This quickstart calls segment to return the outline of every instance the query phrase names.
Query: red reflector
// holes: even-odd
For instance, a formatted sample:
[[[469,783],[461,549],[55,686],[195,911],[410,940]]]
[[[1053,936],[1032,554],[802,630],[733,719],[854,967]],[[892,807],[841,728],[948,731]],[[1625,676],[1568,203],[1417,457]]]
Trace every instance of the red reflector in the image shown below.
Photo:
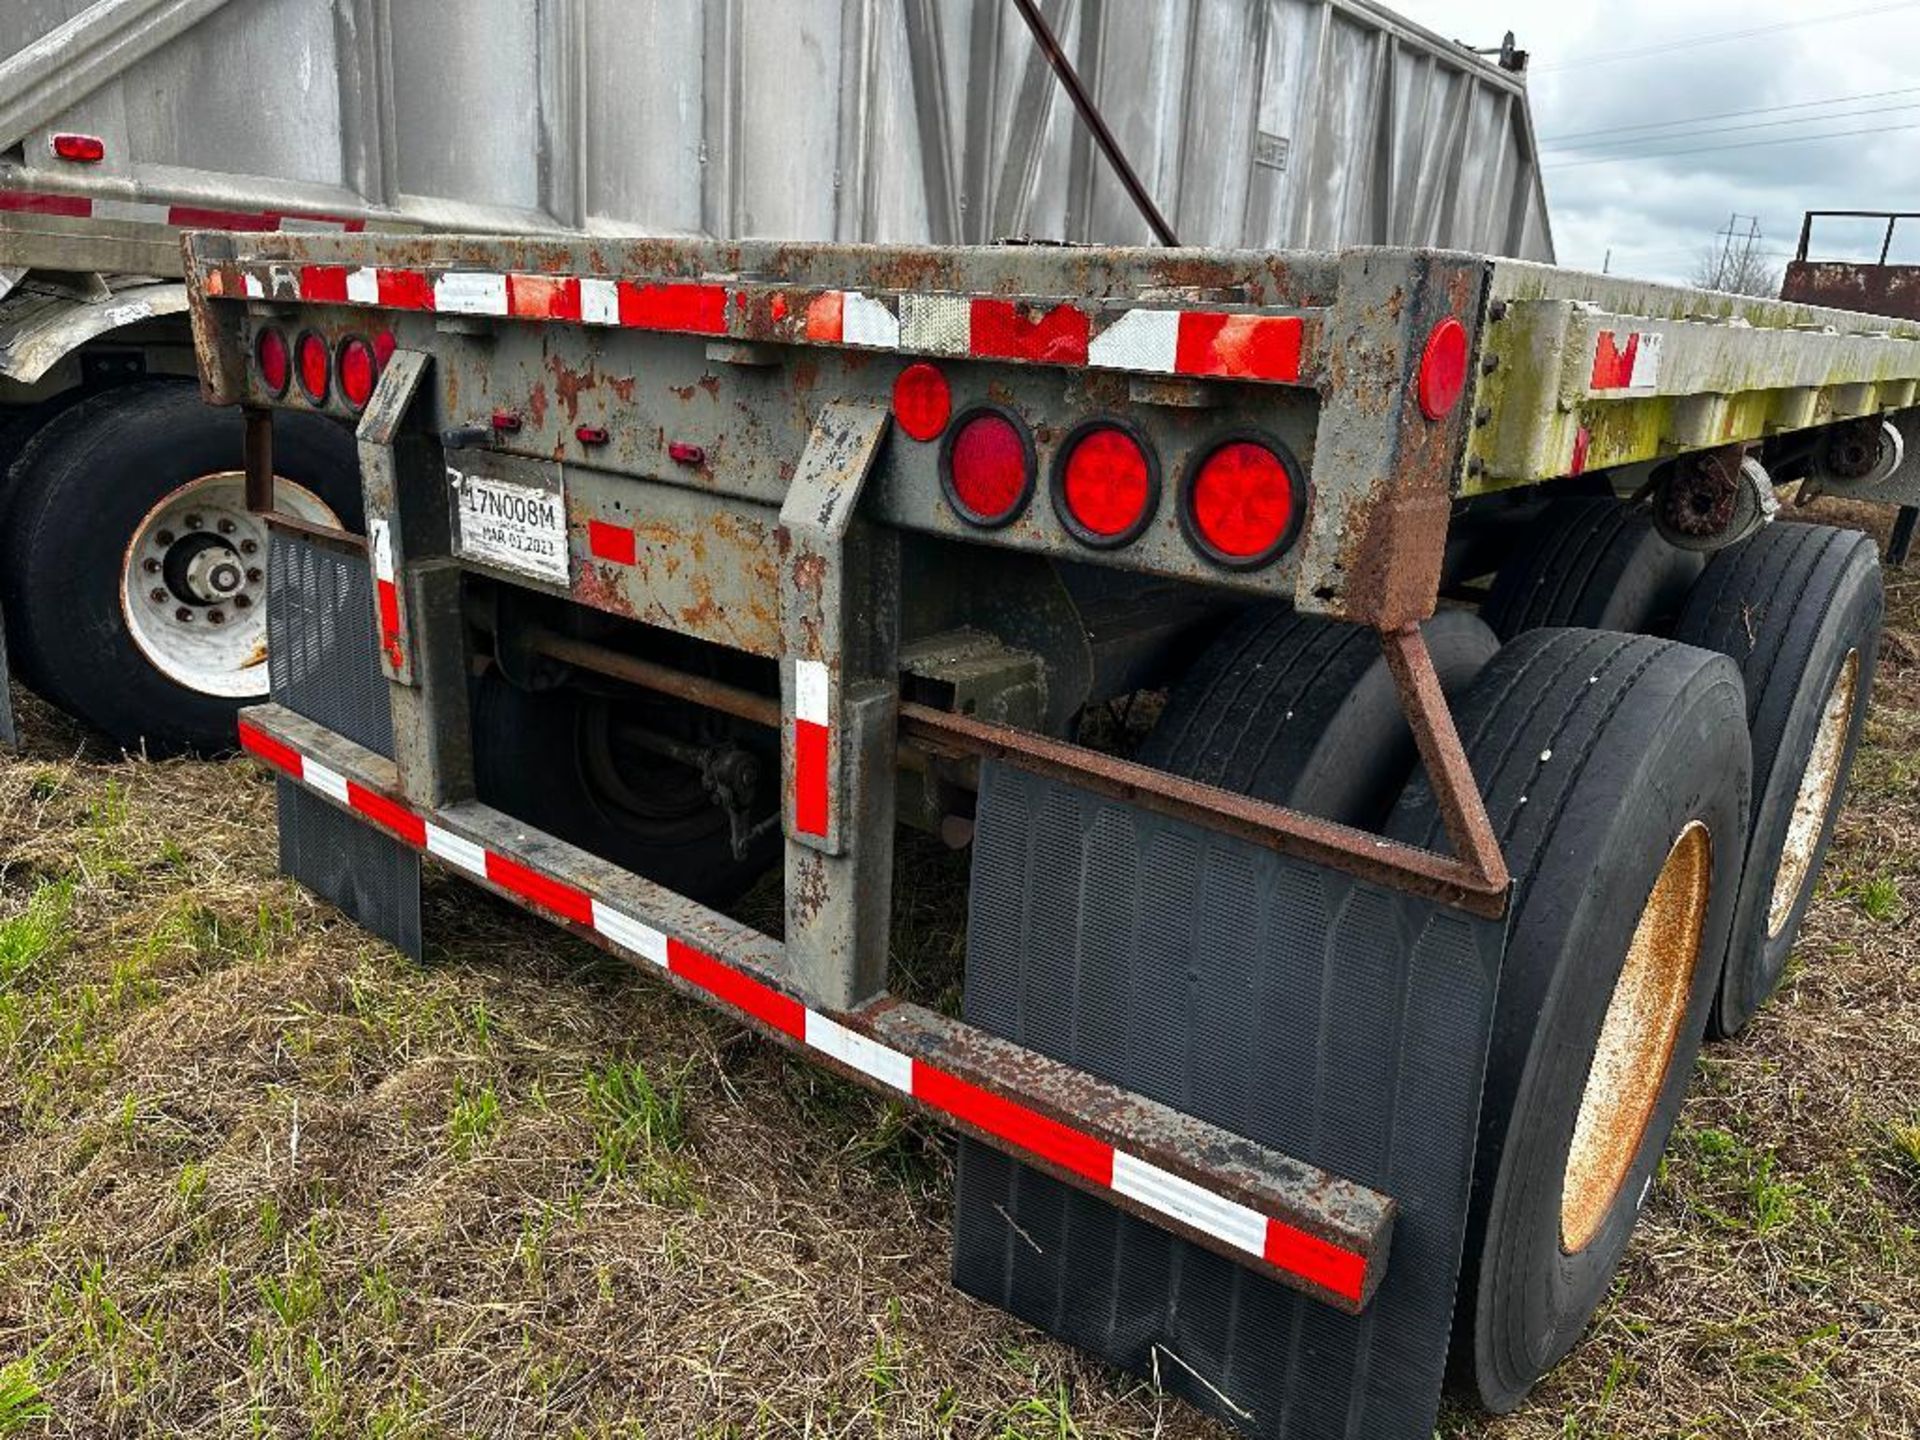
[[[984,408],[966,415],[949,434],[942,465],[943,479],[950,503],[962,517],[979,526],[996,527],[1009,523],[1024,509],[1032,490],[1035,464],[1031,446],[1022,427],[1008,413]]]
[[[303,332],[296,342],[295,353],[296,366],[301,388],[308,400],[317,405],[325,403],[329,387],[331,362],[327,344],[316,332]]]
[[[291,357],[287,341],[282,333],[272,328],[260,330],[256,340],[256,360],[263,385],[272,397],[277,398],[285,393],[291,377]]]
[[[944,375],[931,364],[917,363],[907,367],[896,379],[893,391],[893,408],[896,421],[906,434],[918,441],[932,441],[944,431],[951,415],[951,392]]]
[[[668,444],[668,452],[671,459],[679,464],[695,467],[705,464],[707,456],[704,447],[689,442],[673,441]]]
[[[1451,411],[1461,398],[1466,384],[1468,363],[1468,343],[1465,329],[1456,318],[1449,316],[1439,321],[1429,333],[1423,352],[1418,373],[1418,398],[1423,411],[1430,420],[1439,420]]]
[[[337,359],[340,391],[351,407],[357,411],[364,409],[373,395],[379,372],[379,365],[372,346],[360,337],[348,337],[340,346]]]
[[[507,433],[516,433],[522,428],[522,419],[518,413],[510,410],[500,409],[491,413],[491,425],[495,431]]]
[[[83,134],[64,133],[53,136],[52,147],[56,157],[63,160],[81,163],[98,163],[105,158],[104,141],[98,137]]]
[[[1269,562],[1291,541],[1299,519],[1292,466],[1269,444],[1234,439],[1215,448],[1192,473],[1181,517],[1195,546],[1220,564],[1239,569],[1252,568]]]
[[[1126,429],[1106,421],[1087,426],[1069,438],[1055,476],[1055,509],[1068,529],[1087,544],[1103,547],[1120,545],[1135,539],[1152,518],[1159,491],[1157,466],[1142,440]]]
[[[382,331],[374,337],[372,344],[375,356],[379,366],[383,371],[397,349],[397,338],[389,331]]]
[[[581,425],[575,429],[576,438],[582,445],[595,446],[606,444],[609,438],[608,431],[603,427]]]

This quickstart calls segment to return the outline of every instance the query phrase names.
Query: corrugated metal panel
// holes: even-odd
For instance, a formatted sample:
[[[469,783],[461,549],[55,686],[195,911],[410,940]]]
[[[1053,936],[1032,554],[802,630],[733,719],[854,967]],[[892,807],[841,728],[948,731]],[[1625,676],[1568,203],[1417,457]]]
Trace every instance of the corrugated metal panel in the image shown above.
[[[25,145],[8,182],[78,185],[120,198],[191,199],[243,209],[301,208],[390,215],[435,228],[570,228],[600,232],[956,243],[1017,237],[1146,244],[1149,232],[1090,143],[1013,7],[1004,0],[582,0],[214,0],[209,15],[18,135]],[[1517,77],[1362,0],[1052,0],[1043,6],[1147,186],[1188,245],[1322,249],[1354,244],[1436,244],[1550,260],[1551,248],[1523,85]],[[35,0],[0,18],[0,42],[12,54],[64,19],[86,40],[87,7]],[[105,136],[108,162],[80,173],[49,158],[46,140],[57,129]]]

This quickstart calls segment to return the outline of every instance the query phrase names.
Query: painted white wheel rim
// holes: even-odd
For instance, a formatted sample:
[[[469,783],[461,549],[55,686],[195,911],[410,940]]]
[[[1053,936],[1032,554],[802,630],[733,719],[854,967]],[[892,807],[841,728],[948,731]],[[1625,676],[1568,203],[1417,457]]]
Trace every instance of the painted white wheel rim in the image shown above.
[[[229,699],[257,699],[268,694],[266,588],[268,533],[264,520],[246,510],[244,473],[230,470],[196,477],[161,499],[137,525],[123,557],[119,600],[128,631],[140,653],[167,679],[200,694]],[[275,478],[275,506],[298,519],[331,526],[340,524],[332,509],[314,493],[284,478]]]

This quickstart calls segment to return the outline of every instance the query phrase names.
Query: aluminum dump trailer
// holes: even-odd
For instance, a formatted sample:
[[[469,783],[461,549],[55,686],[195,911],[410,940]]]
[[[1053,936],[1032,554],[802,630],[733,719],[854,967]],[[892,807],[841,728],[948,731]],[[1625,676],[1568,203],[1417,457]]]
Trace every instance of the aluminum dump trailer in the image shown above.
[[[271,700],[242,712],[241,743],[277,775],[282,867],[375,932],[419,954],[423,860],[569,927],[755,1031],[960,1132],[953,1271],[958,1285],[1273,1440],[1427,1440],[1448,1368],[1480,1405],[1509,1410],[1576,1341],[1611,1285],[1707,1035],[1736,1035],[1778,981],[1813,888],[1867,713],[1883,602],[1879,558],[1864,534],[1779,519],[1775,480],[1828,483],[1856,447],[1882,458],[1917,405],[1920,323],[1624,281],[1468,252],[1366,247],[1327,252],[206,234],[188,237],[192,318],[208,399],[243,411],[248,444],[239,535],[271,550]],[[963,997],[950,1014],[889,970],[896,826],[972,846]],[[315,522],[283,480],[276,416],[355,420],[366,535]],[[783,923],[762,934],[724,908],[770,869],[782,876]]]
[[[114,540],[79,546],[59,530],[16,539],[0,606],[11,613],[15,662],[37,687],[123,743],[157,749],[230,744],[234,703],[265,693],[261,566],[222,543],[220,525],[238,525],[239,435],[156,394],[193,369],[177,267],[180,225],[255,231],[463,230],[952,243],[1020,238],[1113,244],[1150,241],[1149,230],[1012,4],[944,0],[693,0],[539,6],[520,0],[23,0],[0,7],[0,461],[57,423],[7,491],[57,491],[61,511],[89,511]],[[1552,253],[1522,74],[1356,0],[1202,0],[1156,7],[1053,1],[1041,9],[1144,188],[1186,244],[1255,249],[1434,243],[1539,259]],[[285,444],[314,514],[353,519],[351,449],[310,430]],[[123,466],[70,464],[85,430],[118,432]],[[61,665],[76,627],[93,664]]]

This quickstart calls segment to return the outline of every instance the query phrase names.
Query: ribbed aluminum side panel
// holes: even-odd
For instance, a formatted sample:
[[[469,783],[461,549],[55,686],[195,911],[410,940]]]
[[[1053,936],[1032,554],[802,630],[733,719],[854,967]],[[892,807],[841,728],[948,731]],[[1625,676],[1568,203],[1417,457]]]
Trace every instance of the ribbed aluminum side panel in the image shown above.
[[[1006,0],[487,0],[228,0],[186,32],[159,39],[116,78],[60,100],[24,134],[24,166],[122,198],[188,197],[247,211],[295,206],[342,213],[380,212],[434,228],[549,228],[734,237],[974,243],[1015,235],[1116,244],[1151,239]],[[1553,257],[1524,88],[1518,77],[1363,0],[1050,0],[1044,8],[1149,189],[1188,245],[1300,249],[1360,244],[1439,245],[1540,259]],[[29,0],[0,7],[0,58],[105,2]],[[47,138],[60,129],[102,135],[108,160],[80,175],[50,159]],[[137,54],[125,28],[98,27],[100,44]]]
[[[1233,1420],[1253,1435],[1293,1440],[1423,1440],[1431,1434],[1442,1382],[1503,928],[1068,787],[987,763],[983,768],[973,866],[965,997],[968,1021],[1225,1128],[1386,1192],[1401,1206],[1385,1281],[1366,1313],[1350,1318],[978,1145],[961,1144],[954,1277],[958,1286]]]

